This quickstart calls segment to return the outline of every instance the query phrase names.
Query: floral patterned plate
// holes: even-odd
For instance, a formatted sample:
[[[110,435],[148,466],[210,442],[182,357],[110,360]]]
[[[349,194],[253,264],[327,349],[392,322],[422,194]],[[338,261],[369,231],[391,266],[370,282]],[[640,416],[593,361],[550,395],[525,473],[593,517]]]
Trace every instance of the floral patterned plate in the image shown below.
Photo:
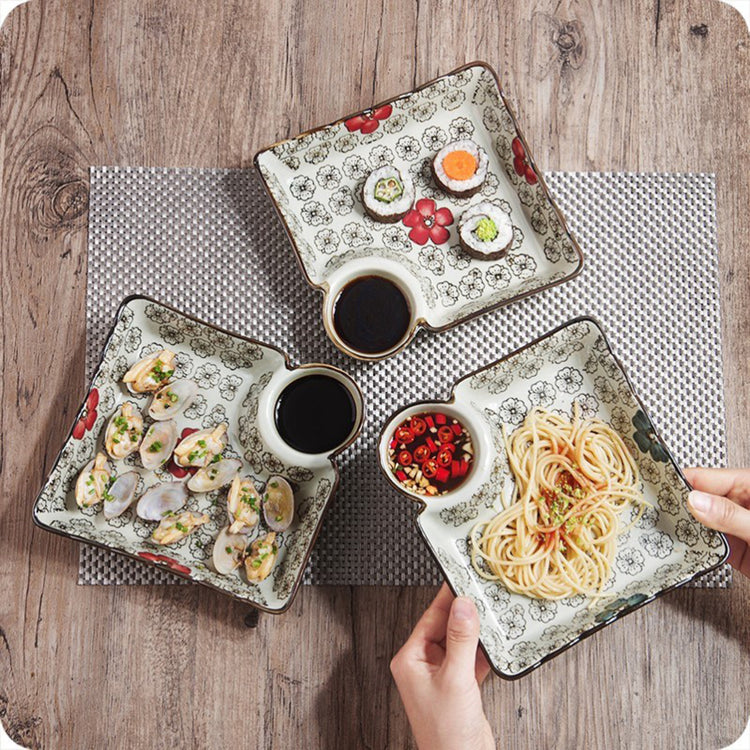
[[[365,358],[347,348],[332,328],[332,307],[339,290],[354,277],[380,272],[403,282],[415,308],[410,332],[388,357],[407,345],[420,326],[439,332],[477,315],[573,278],[581,271],[583,257],[530,154],[495,72],[486,63],[472,63],[371,109],[305,133],[260,151],[254,158],[266,188],[285,227],[309,284],[325,291],[323,319],[330,337],[347,354]],[[364,213],[359,193],[369,171],[387,164],[409,171],[424,211],[395,224],[381,224]],[[480,201],[493,201],[512,218],[515,238],[508,256],[496,261],[474,260],[459,247],[456,223],[467,206]],[[446,142],[471,137],[489,154],[489,174],[480,194],[468,199],[449,196],[436,185],[431,173],[431,160]]]
[[[598,323],[590,318],[577,318],[497,362],[459,380],[448,403],[434,403],[436,408],[460,419],[474,435],[475,466],[466,483],[453,492],[427,501],[411,494],[391,475],[387,463],[388,442],[396,424],[431,405],[415,404],[400,410],[384,425],[379,444],[380,465],[390,483],[422,506],[416,523],[455,593],[472,597],[480,612],[482,645],[495,672],[510,680],[524,675],[592,633],[663,594],[723,564],[729,555],[725,537],[696,523],[684,504],[690,487],[654,427]],[[633,527],[618,537],[616,559],[605,597],[590,605],[581,595],[558,601],[537,600],[509,592],[502,584],[485,581],[474,572],[468,552],[468,532],[478,520],[491,520],[502,508],[500,497],[509,497],[513,486],[502,437],[503,423],[510,431],[521,423],[530,409],[537,406],[571,415],[576,402],[583,417],[597,417],[607,422],[620,434],[637,461],[642,475],[644,497],[653,507],[647,509]],[[625,526],[633,518],[623,517]]]
[[[33,508],[33,520],[43,528],[83,542],[101,546],[155,565],[164,566],[176,574],[212,588],[270,613],[281,613],[291,605],[328,504],[338,484],[338,472],[332,458],[356,439],[361,428],[364,407],[361,393],[353,380],[335,367],[311,364],[293,368],[285,354],[275,347],[229,333],[143,296],[126,297],[119,309],[86,400]],[[106,522],[99,506],[81,510],[77,507],[73,491],[79,471],[102,447],[103,433],[111,415],[124,400],[145,408],[150,399],[146,394],[131,395],[121,382],[123,374],[139,359],[166,346],[176,353],[175,378],[191,378],[200,388],[192,405],[176,419],[180,431],[187,427],[200,429],[227,422],[229,444],[223,455],[243,460],[241,473],[261,483],[274,473],[287,477],[295,491],[296,514],[291,527],[277,537],[281,550],[272,574],[260,584],[249,584],[240,572],[225,576],[216,573],[211,562],[213,541],[226,522],[226,489],[190,496],[187,509],[208,514],[211,520],[187,538],[167,547],[157,546],[148,539],[156,524],[140,521],[132,507],[121,516]],[[329,455],[301,454],[285,444],[275,429],[274,410],[278,395],[291,380],[317,371],[336,378],[349,389],[357,409],[357,422],[348,440]],[[137,452],[123,461],[112,462],[119,474],[133,470],[139,473],[139,494],[150,485],[182,477],[186,472],[172,463],[153,472],[142,469]],[[260,532],[257,526],[251,539]]]

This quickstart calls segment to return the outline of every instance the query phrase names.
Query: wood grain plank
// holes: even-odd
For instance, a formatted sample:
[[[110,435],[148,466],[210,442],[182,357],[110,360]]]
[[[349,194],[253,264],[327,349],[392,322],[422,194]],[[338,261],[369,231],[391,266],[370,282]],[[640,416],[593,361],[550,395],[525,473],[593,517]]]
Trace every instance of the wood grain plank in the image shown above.
[[[744,136],[750,95],[749,38],[736,12],[718,2],[691,0],[547,0],[492,2],[342,0],[262,4],[251,0],[35,0],[15,11],[0,33],[0,365],[0,469],[4,491],[0,508],[0,714],[12,737],[31,747],[100,747],[105,716],[110,746],[227,747],[414,747],[388,669],[389,661],[435,592],[430,588],[305,588],[284,618],[262,617],[255,631],[244,626],[244,607],[194,587],[76,587],[77,546],[32,528],[29,509],[82,395],[88,164],[249,167],[258,147],[373,103],[475,58],[496,65],[541,165],[546,169],[711,171],[716,173],[730,464],[750,464],[750,356],[750,145]],[[681,590],[606,629],[521,681],[488,680],[483,691],[487,712],[502,745],[509,748],[720,747],[739,735],[747,715],[750,584],[740,580],[731,591]]]

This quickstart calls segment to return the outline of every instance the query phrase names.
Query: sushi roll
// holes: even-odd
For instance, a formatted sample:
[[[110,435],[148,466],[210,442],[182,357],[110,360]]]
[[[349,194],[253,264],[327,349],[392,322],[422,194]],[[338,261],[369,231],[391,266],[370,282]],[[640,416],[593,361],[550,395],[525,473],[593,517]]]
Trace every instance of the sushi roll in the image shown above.
[[[362,199],[365,210],[374,219],[380,222],[391,223],[399,221],[410,210],[415,197],[415,191],[413,183],[408,175],[404,175],[395,167],[387,165],[372,171],[363,186]]]
[[[439,151],[432,162],[432,169],[436,182],[448,193],[457,197],[469,197],[479,191],[486,179],[488,168],[488,157],[486,152],[472,140],[460,140],[448,144]]]
[[[462,214],[458,228],[460,244],[464,251],[473,257],[482,260],[495,260],[506,254],[512,244],[514,236],[513,225],[508,214],[492,203],[483,202],[470,207]]]

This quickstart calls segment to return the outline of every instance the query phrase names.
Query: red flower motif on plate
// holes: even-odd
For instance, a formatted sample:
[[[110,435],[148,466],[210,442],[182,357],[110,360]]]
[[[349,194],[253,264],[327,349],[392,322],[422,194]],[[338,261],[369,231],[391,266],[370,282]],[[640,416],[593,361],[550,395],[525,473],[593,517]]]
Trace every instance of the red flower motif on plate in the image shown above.
[[[392,106],[388,104],[365,112],[350,118],[344,122],[345,126],[350,132],[359,131],[363,134],[368,134],[374,132],[379,126],[379,121],[387,119],[392,113]]]
[[[538,181],[537,175],[533,167],[528,163],[526,153],[523,145],[517,136],[512,143],[512,149],[514,156],[514,169],[519,176],[524,177],[528,184],[535,185]]]
[[[190,575],[191,571],[190,568],[179,563],[173,558],[164,555],[141,551],[136,554],[143,559],[159,564],[162,564],[175,571]]]
[[[405,226],[410,227],[409,238],[414,242],[420,245],[425,245],[429,239],[435,244],[441,244],[447,241],[449,237],[449,231],[444,227],[452,225],[454,219],[452,213],[448,208],[442,207],[436,209],[436,205],[433,199],[422,198],[416,202],[415,207],[408,212],[402,221]]]
[[[86,400],[85,406],[79,419],[76,423],[73,429],[72,435],[74,439],[78,440],[82,439],[86,432],[92,429],[96,421],[98,415],[97,408],[99,401],[99,394],[96,388],[93,387]]]

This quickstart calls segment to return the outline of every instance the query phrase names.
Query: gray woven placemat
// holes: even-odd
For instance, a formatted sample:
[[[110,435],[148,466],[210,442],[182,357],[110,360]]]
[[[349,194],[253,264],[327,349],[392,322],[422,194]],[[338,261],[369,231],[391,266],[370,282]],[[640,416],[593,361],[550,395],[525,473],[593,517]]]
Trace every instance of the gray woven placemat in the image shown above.
[[[713,176],[705,174],[549,173],[549,183],[586,255],[584,272],[576,280],[439,334],[421,333],[406,351],[385,363],[362,364],[343,356],[325,337],[320,315],[321,296],[306,285],[294,259],[293,251],[253,170],[91,168],[87,306],[87,369],[92,371],[120,300],[129,293],[145,293],[228,329],[279,345],[296,361],[330,361],[352,373],[365,393],[369,415],[361,437],[340,459],[342,482],[319,535],[306,576],[307,583],[354,585],[438,584],[442,576],[415,529],[413,505],[388,487],[376,464],[375,442],[379,427],[396,406],[413,400],[446,396],[456,378],[501,356],[576,315],[589,313],[600,319],[669,446],[682,464],[725,465],[725,431]],[[82,546],[78,582],[95,584],[176,582],[173,576],[104,550]],[[731,576],[728,567],[703,579],[698,585],[727,586]]]

